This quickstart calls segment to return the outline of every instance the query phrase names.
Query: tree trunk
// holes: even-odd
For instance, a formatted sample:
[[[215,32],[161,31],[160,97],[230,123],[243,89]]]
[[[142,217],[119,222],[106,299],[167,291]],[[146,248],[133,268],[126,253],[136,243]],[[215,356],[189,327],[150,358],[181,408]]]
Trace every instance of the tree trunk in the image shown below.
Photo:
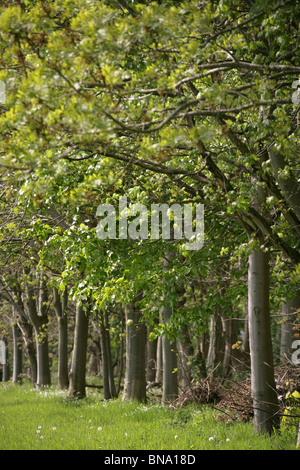
[[[37,377],[36,384],[38,387],[51,385],[49,357],[48,342],[48,331],[47,333],[48,323],[47,308],[46,304],[47,300],[47,293],[45,280],[41,277],[41,279],[38,287],[39,291],[39,296],[35,295],[34,289],[30,280],[26,284],[26,297],[25,302],[29,316],[34,328],[36,339],[37,361]]]
[[[155,382],[159,384],[162,384],[163,378],[163,368],[162,349],[162,338],[160,335],[157,340],[157,353],[156,351],[157,362],[156,369]]]
[[[146,388],[145,365],[146,326],[141,319],[141,311],[135,307],[134,302],[129,304],[125,310],[126,318],[126,367],[124,388],[123,397],[124,400],[136,400],[143,403],[146,399]]]
[[[23,360],[22,362],[23,356],[21,338],[21,332],[19,327],[17,323],[14,323],[13,328],[13,376],[12,381],[15,383],[21,383],[22,381],[22,372]]]
[[[101,311],[100,316],[100,336],[101,340],[102,362],[102,373],[104,393],[104,399],[109,399],[116,396],[116,390],[114,380],[110,341],[109,326],[108,312],[102,313]]]
[[[116,396],[116,389],[115,387],[113,367],[111,352],[110,330],[108,311],[105,311],[104,315],[105,327],[106,342],[107,354],[108,374],[109,384],[110,393],[111,397],[115,398]]]
[[[149,383],[155,382],[156,372],[157,348],[157,339],[153,340],[155,341],[150,341],[149,338],[150,333],[151,333],[155,327],[151,326],[147,328],[147,334],[146,355],[146,381]]]
[[[279,426],[278,402],[275,385],[270,321],[269,302],[269,255],[261,250],[257,249],[251,253],[249,258],[248,279],[248,302],[249,330],[251,365],[251,384],[254,412],[254,424],[256,432],[266,432],[270,434]]]
[[[283,318],[281,326],[281,332],[280,355],[280,359],[282,364],[291,364],[291,360],[293,351],[292,347],[293,339],[293,328],[294,322],[297,318],[297,310],[300,306],[300,297],[296,297],[283,303],[282,308],[282,314]]]
[[[51,385],[50,371],[49,356],[48,337],[39,337],[39,333],[37,331],[37,363],[38,367],[37,374],[37,387],[47,386]],[[42,330],[37,330],[40,331]]]
[[[167,334],[162,335],[162,348],[163,370],[163,384],[162,403],[167,404],[173,401],[178,398],[178,383],[177,364],[177,360],[176,341],[169,339]],[[162,313],[162,319],[164,324],[168,324],[170,320],[172,313],[172,309],[163,305],[161,313]]]
[[[69,395],[78,398],[84,398],[86,395],[86,366],[87,350],[88,328],[89,321],[88,315],[84,310],[82,306],[76,305],[75,329],[74,336],[74,345],[73,349],[69,382]]]
[[[67,301],[67,291],[65,290],[61,298],[57,289],[58,288],[53,288],[53,301],[54,309],[56,314],[58,325],[58,384],[61,390],[68,389],[69,384],[68,369],[68,324],[66,311]]]
[[[217,306],[215,313],[211,316],[210,323],[210,338],[207,362],[208,367],[212,370],[214,375],[221,373],[224,358],[224,354],[225,344],[223,335],[222,320],[219,306]]]
[[[103,389],[104,399],[107,400],[111,398],[109,382],[108,365],[107,345],[106,344],[107,336],[106,338],[105,330],[104,317],[102,313],[100,315],[100,339],[101,343],[102,361],[102,373]]]
[[[4,352],[5,358],[5,363],[3,364],[3,368],[2,381],[5,382],[9,381],[10,377],[9,358],[9,354],[7,342],[6,338],[3,338],[3,340],[5,345]]]
[[[178,352],[180,367],[180,371],[181,379],[180,379],[183,389],[187,389],[191,384],[191,368],[188,364],[190,359],[190,357],[194,355],[194,351],[191,340],[189,334],[188,328],[185,324],[180,332],[178,343]]]
[[[18,321],[18,325],[22,333],[25,344],[26,350],[29,360],[30,364],[31,376],[32,383],[35,387],[37,380],[37,364],[36,353],[33,336],[33,329],[31,324],[27,320],[24,313]]]

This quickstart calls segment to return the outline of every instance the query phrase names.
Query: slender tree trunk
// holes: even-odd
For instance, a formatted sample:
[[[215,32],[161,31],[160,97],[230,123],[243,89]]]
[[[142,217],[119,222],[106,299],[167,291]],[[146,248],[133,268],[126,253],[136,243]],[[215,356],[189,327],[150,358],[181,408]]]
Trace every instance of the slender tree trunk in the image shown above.
[[[190,357],[194,355],[194,351],[187,326],[185,324],[180,333],[178,340],[178,353],[180,365],[181,379],[181,384],[184,389],[190,387],[191,383],[191,369],[188,364]]]
[[[207,373],[205,357],[206,349],[205,345],[206,341],[206,335],[204,332],[201,337],[202,338],[197,338],[197,347],[195,355],[195,360],[196,358],[197,364],[198,374],[200,378],[205,378],[207,377]]]
[[[58,318],[58,331],[59,335],[58,352],[58,384],[61,390],[68,389],[69,385],[68,368],[68,324],[66,316],[62,316],[64,317]]]
[[[118,381],[116,391],[116,396],[118,396],[121,389],[121,385],[123,374],[124,361],[125,339],[125,327],[124,314],[123,307],[119,305],[120,316],[121,322],[121,333],[120,344],[119,342],[120,348],[118,374]]]
[[[146,356],[146,381],[149,383],[155,382],[156,372],[157,348],[157,339],[153,340],[155,341],[150,341],[149,336],[155,327],[151,326],[147,328],[147,335]]]
[[[37,342],[37,362],[38,366],[37,377],[37,386],[47,386],[51,384],[50,366],[49,357],[48,330],[48,323],[47,308],[46,303],[48,300],[46,284],[43,278],[40,285],[40,292],[38,306],[38,316],[34,320],[34,324]]]
[[[21,377],[23,369],[23,353],[22,348],[21,337],[22,335],[19,327],[17,323],[14,323],[13,328],[13,374],[12,381],[15,383],[21,383],[22,381],[22,377]]]
[[[146,328],[144,323],[141,319],[141,312],[132,302],[125,308],[126,320],[126,367],[124,388],[123,397],[124,400],[136,400],[143,403],[146,399],[146,388],[145,365]]]
[[[31,374],[31,378],[33,386],[35,386],[37,381],[37,362],[35,346],[33,336],[33,329],[31,324],[27,320],[24,313],[18,321],[18,325],[22,333],[30,365]]]
[[[157,340],[157,349],[156,353],[157,361],[156,369],[155,382],[159,384],[162,384],[163,378],[163,372],[162,345],[162,338],[160,335]]]
[[[245,354],[249,354],[250,353],[249,336],[249,330],[248,311],[248,303],[246,300],[245,305],[245,312],[244,329],[244,333],[242,346],[242,350]]]
[[[250,349],[251,361],[251,386],[254,410],[254,424],[256,432],[266,432],[271,434],[275,428],[279,426],[278,402],[274,377],[273,357],[272,348],[269,305],[269,254],[258,249],[251,253],[249,258],[248,281],[248,304],[249,326]]]
[[[4,355],[5,353],[5,364],[3,364],[3,368],[2,381],[5,382],[9,381],[10,377],[9,358],[9,354],[7,340],[5,337],[3,340],[5,344]]]
[[[74,345],[73,349],[69,382],[69,395],[78,398],[84,398],[86,395],[86,368],[87,350],[88,328],[89,321],[88,315],[84,310],[82,306],[77,305],[76,308],[75,327],[74,338]]]
[[[295,298],[287,301],[283,303],[282,308],[282,315],[283,317],[281,327],[280,357],[282,364],[291,364],[291,359],[293,351],[292,347],[293,339],[293,330],[294,322],[297,318],[297,309],[300,308],[300,298],[299,296]]]
[[[26,283],[26,298],[25,302],[29,316],[34,328],[36,339],[37,363],[37,377],[36,384],[38,387],[51,385],[51,382],[49,357],[48,340],[48,333],[47,331],[48,327],[47,304],[46,306],[47,298],[47,293],[45,280],[41,277],[39,285],[39,295],[35,295],[34,289],[30,281]]]
[[[108,311],[104,312],[105,330],[106,339],[107,357],[108,370],[109,388],[111,397],[115,398],[116,396],[116,391],[114,379],[113,365],[112,360],[111,350],[110,331],[109,319],[108,315]]]
[[[107,337],[105,331],[104,316],[102,312],[101,311],[100,318],[100,339],[101,343],[102,361],[102,373],[103,389],[104,399],[107,400],[111,398],[109,381],[108,366],[107,343],[106,345]]]
[[[69,384],[68,369],[68,325],[66,309],[67,305],[67,291],[64,291],[62,298],[59,294],[57,288],[53,288],[53,301],[54,309],[56,314],[58,325],[58,384],[61,390],[68,389]]]
[[[163,370],[163,384],[162,403],[167,404],[173,401],[178,398],[178,384],[177,361],[177,356],[176,341],[169,339],[167,334],[162,335],[162,348]],[[162,310],[162,319],[164,324],[167,324],[170,320],[172,313],[172,309],[163,305]]]
[[[222,370],[222,366],[224,358],[224,354],[225,344],[224,340],[222,324],[222,320],[219,306],[217,306],[215,313],[211,316],[210,323],[210,338],[208,354],[207,363],[208,367],[212,370],[214,374],[219,374]]]
[[[47,386],[51,385],[50,370],[49,358],[49,354],[48,337],[42,338],[44,337],[39,337],[39,333],[37,331],[37,362],[38,366],[37,377],[37,387]]]

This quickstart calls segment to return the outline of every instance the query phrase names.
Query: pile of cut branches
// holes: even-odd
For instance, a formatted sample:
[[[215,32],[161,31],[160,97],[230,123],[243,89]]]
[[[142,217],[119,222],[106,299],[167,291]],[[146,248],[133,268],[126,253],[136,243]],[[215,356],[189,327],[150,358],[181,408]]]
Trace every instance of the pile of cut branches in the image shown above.
[[[219,416],[224,416],[225,419],[235,421],[233,420],[250,421],[253,417],[253,402],[251,394],[251,384],[250,377],[240,381],[229,380],[226,384],[217,377],[208,376],[195,384],[191,384],[191,386],[181,394],[174,405],[177,406],[184,406],[191,402],[195,402],[199,404],[213,404],[216,409],[222,412]],[[286,405],[286,397],[288,392],[291,393],[296,390],[300,391],[300,368],[285,366],[280,366],[275,368],[275,373],[276,387],[278,395],[280,408],[280,414],[283,416]]]

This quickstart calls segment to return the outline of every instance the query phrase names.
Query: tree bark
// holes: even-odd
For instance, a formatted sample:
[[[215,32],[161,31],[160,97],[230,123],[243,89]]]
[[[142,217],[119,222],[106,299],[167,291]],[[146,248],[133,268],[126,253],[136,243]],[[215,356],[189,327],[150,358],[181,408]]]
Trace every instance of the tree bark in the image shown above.
[[[22,373],[23,361],[23,354],[21,340],[21,332],[19,327],[17,323],[14,323],[13,328],[13,374],[12,381],[15,383],[21,383],[22,381],[22,376],[21,378]]]
[[[215,313],[211,316],[210,323],[210,337],[208,354],[207,359],[207,364],[209,368],[213,371],[214,375],[220,373],[222,369],[222,365],[224,360],[224,356],[225,344],[223,335],[222,320],[219,306],[217,306]]]
[[[167,404],[173,401],[178,398],[178,382],[177,363],[177,359],[176,340],[169,339],[168,335],[164,334],[162,337],[162,349],[163,371],[163,384],[162,403]],[[168,324],[170,320],[172,313],[172,309],[163,305],[162,310],[162,319],[164,324]]]
[[[146,381],[149,383],[155,382],[156,373],[157,355],[157,339],[153,340],[155,341],[150,341],[149,338],[150,333],[152,332],[154,328],[153,326],[149,326],[147,329],[147,334],[146,355]]]
[[[5,364],[3,364],[3,370],[2,377],[2,381],[5,382],[9,381],[10,377],[9,357],[9,354],[7,340],[4,336],[3,340],[5,344],[4,355],[5,353]]]
[[[136,400],[140,402],[146,401],[146,388],[145,365],[146,328],[144,323],[141,319],[141,312],[135,305],[133,301],[125,308],[126,322],[126,367],[123,400]]]
[[[162,338],[160,335],[157,340],[157,349],[156,354],[157,362],[156,369],[155,382],[159,384],[162,384],[163,378],[163,369],[162,350]]]
[[[104,394],[104,399],[109,399],[116,396],[116,390],[114,381],[113,368],[112,362],[110,341],[108,312],[102,313],[101,311],[100,315],[100,338],[101,342],[102,362],[102,374]]]
[[[300,308],[300,296],[295,298],[287,301],[282,304],[282,314],[283,318],[281,326],[281,331],[280,354],[280,359],[282,364],[291,364],[291,360],[293,351],[292,349],[293,337],[293,326],[294,322],[297,318],[297,309]]]
[[[88,328],[89,321],[88,316],[81,305],[76,305],[75,329],[74,336],[74,343],[69,380],[69,395],[80,399],[86,397],[86,366],[87,350]]]
[[[61,390],[68,389],[69,384],[68,369],[68,325],[66,309],[67,305],[67,291],[65,290],[61,298],[56,287],[54,287],[53,292],[53,301],[54,309],[56,314],[58,325],[58,384]]]
[[[102,363],[102,373],[103,389],[104,399],[107,400],[111,398],[109,382],[108,367],[108,359],[107,350],[105,329],[104,318],[103,314],[101,311],[100,318],[100,339],[101,343]]]
[[[181,374],[180,382],[183,388],[186,389],[191,386],[191,368],[188,364],[190,359],[190,357],[194,355],[194,349],[190,337],[187,325],[184,325],[180,333],[178,341],[178,353],[180,364],[180,376]]]
[[[34,343],[33,334],[33,327],[28,321],[26,317],[25,313],[19,316],[18,325],[22,334],[24,341],[30,365],[31,377],[32,383],[34,387],[37,380],[37,364],[36,351]]]
[[[105,325],[106,345],[107,351],[108,369],[108,373],[109,385],[110,393],[111,397],[115,398],[116,396],[116,389],[114,379],[114,369],[112,359],[111,350],[110,329],[109,319],[109,315],[108,311],[105,311],[104,316]]]
[[[270,319],[269,304],[269,254],[257,248],[249,257],[248,282],[248,302],[249,330],[251,365],[251,384],[254,412],[254,425],[256,432],[265,432],[271,434],[275,428],[279,427],[278,402],[274,374]]]
[[[48,340],[48,334],[47,330],[48,326],[48,320],[46,303],[47,297],[46,285],[45,281],[42,277],[38,287],[39,291],[39,295],[35,297],[34,289],[30,280],[26,284],[26,297],[25,302],[27,309],[28,315],[33,325],[35,333],[36,339],[37,363],[37,375],[36,386],[38,387],[51,385],[51,382],[49,357]]]

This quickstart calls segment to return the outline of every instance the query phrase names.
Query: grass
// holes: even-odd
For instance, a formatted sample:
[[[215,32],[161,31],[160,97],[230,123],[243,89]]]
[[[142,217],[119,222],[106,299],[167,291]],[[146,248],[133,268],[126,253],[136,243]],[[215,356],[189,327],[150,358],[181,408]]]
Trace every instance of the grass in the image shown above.
[[[227,423],[217,418],[216,413],[210,406],[190,406],[176,410],[156,404],[125,403],[120,400],[102,401],[100,393],[89,390],[86,400],[71,400],[66,393],[59,391],[54,387],[42,391],[33,389],[28,385],[21,386],[3,382],[0,386],[0,450],[190,450],[280,450],[294,450],[296,445],[296,431],[292,427],[283,433],[272,436],[256,436],[251,423]]]

